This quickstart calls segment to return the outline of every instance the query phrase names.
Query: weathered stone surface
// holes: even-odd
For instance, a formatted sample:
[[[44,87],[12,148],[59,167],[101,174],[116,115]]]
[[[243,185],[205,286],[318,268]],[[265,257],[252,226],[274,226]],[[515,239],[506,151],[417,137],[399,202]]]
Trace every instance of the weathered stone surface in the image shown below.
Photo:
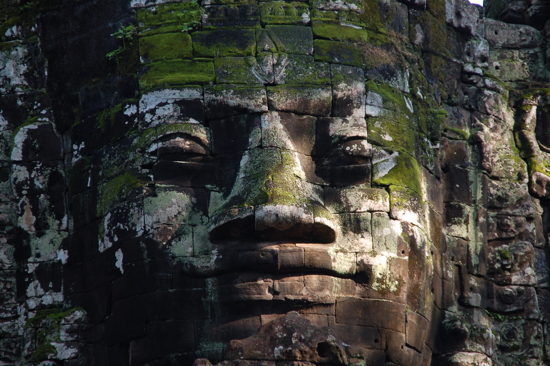
[[[280,318],[261,327],[257,334],[247,339],[231,341],[227,354],[230,359],[259,359],[296,361],[307,362],[311,361],[316,362],[347,363],[347,356],[343,343],[332,335],[330,329],[324,328],[318,328],[294,311]]]
[[[477,25],[479,17],[478,9],[467,1],[455,0],[446,2],[446,22],[459,30],[467,32],[471,35],[475,35],[477,32]]]
[[[303,2],[269,1],[260,3],[260,10],[261,20],[263,24],[296,24],[301,25],[309,24],[310,20],[310,8]]]
[[[317,86],[308,86],[280,85],[282,86],[267,87],[268,104],[270,109],[287,112],[317,116],[326,116],[330,115],[332,99],[331,87]]]
[[[255,28],[259,26],[260,20],[260,14],[259,7],[254,4],[243,4],[241,5],[211,5],[204,8],[205,13],[203,14],[202,19],[203,27],[207,29],[226,28],[240,27],[245,28]]]
[[[405,306],[394,302],[353,298],[343,298],[336,304],[336,322],[343,324],[358,325],[389,329],[402,332],[405,332]],[[383,321],[380,317],[374,316],[378,311],[387,314],[391,314],[391,322]]]
[[[485,37],[489,42],[490,45],[495,48],[511,48],[515,49],[524,48],[531,48],[540,46],[542,41],[540,32],[530,26],[518,24],[509,24],[491,19],[485,19]]]
[[[174,2],[165,0],[16,2],[0,0],[0,359],[7,364],[120,365],[199,365],[234,366],[485,365],[500,366],[541,364],[548,361],[548,219],[550,191],[550,104],[547,92],[550,15],[546,2],[486,1],[484,9],[460,0],[434,1],[298,1],[214,0]]]

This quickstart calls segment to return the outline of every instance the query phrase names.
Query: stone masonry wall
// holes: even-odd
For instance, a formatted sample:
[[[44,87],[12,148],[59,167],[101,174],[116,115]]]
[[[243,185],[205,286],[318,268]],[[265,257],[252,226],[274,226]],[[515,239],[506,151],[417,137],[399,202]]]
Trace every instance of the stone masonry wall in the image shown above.
[[[397,150],[409,169],[390,175],[373,173],[369,187],[376,188],[383,207],[365,209],[367,216],[403,222],[425,240],[428,260],[401,266],[410,289],[421,288],[422,279],[432,281],[429,291],[411,296],[386,289],[403,324],[376,332],[377,345],[360,354],[349,353],[326,364],[367,365],[550,365],[550,286],[548,257],[550,193],[550,14],[547,2],[487,2],[486,10],[461,0],[270,1],[60,0],[39,1],[0,0],[0,365],[192,365],[195,359],[220,365],[321,365],[316,361],[268,360],[260,363],[250,351],[248,362],[238,350],[263,333],[266,340],[270,321],[294,309],[317,328],[333,326],[346,316],[343,302],[331,301],[305,309],[289,305],[293,286],[282,279],[272,281],[283,294],[268,299],[269,311],[250,312],[244,305],[222,316],[232,330],[207,337],[212,319],[217,319],[226,277],[206,278],[212,246],[201,246],[201,220],[209,220],[207,190],[220,180],[219,174],[191,174],[179,191],[194,190],[202,212],[181,221],[181,228],[167,225],[181,219],[148,203],[163,193],[151,180],[170,182],[170,173],[160,178],[135,144],[146,131],[157,129],[156,121],[218,121],[234,114],[273,111],[320,117],[347,117],[356,113],[367,121],[369,143]],[[339,185],[346,172],[330,177],[334,205],[353,206]],[[369,308],[368,295],[357,295],[355,287],[347,295],[356,310]],[[367,318],[357,328],[368,333],[377,326],[376,319]],[[186,239],[164,248],[176,232]],[[372,172],[384,171],[384,165],[372,161]],[[282,103],[293,92],[298,103]],[[294,312],[279,322],[296,321]],[[308,300],[322,302],[313,291]],[[351,335],[335,333],[339,341]],[[423,273],[427,261],[433,268]],[[403,212],[418,213],[412,219]]]

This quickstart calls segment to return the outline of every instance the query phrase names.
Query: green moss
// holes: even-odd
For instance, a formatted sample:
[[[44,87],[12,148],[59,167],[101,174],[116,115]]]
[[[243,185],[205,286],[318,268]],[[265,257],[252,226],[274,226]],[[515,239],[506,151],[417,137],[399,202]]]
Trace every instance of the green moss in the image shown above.
[[[391,116],[383,117],[372,117],[367,120],[368,136],[368,140],[375,145],[387,147],[395,151],[401,151],[413,155],[415,150],[415,134],[416,136],[414,129],[409,126],[409,121],[405,115],[395,113]]]
[[[0,1],[0,38],[5,34],[8,29],[18,25],[29,31],[37,22],[40,13],[56,9],[63,5],[67,5],[67,3],[76,3],[82,0],[42,0],[38,1],[32,0],[23,0],[18,2],[2,0],[4,1]]]
[[[135,171],[126,171],[125,173],[113,178],[104,184],[99,189],[98,205],[97,207],[99,216],[102,216],[106,214],[112,204],[121,200],[121,198],[137,188],[144,186],[148,182]]]
[[[303,20],[302,15],[309,10],[308,4],[304,2],[269,1],[269,2],[260,2],[260,14],[262,23],[267,24],[295,24],[299,25],[303,24]]]
[[[485,312],[493,319],[500,321],[506,321],[523,319],[522,317],[518,316],[514,316],[506,315],[498,313],[485,309]]]
[[[438,108],[432,108],[428,110],[427,119],[427,130],[426,135],[433,141],[439,141],[442,133],[443,127],[445,123],[448,113],[446,110]]]
[[[148,8],[142,8],[137,10],[136,15],[138,21],[143,29],[147,30],[148,28],[171,25],[178,25],[180,32],[186,23],[200,22],[201,18],[202,10],[197,1],[190,1],[188,2],[172,3],[163,4]]]
[[[331,83],[331,79],[329,66],[327,63],[317,62],[314,61],[314,57],[305,55],[288,55],[288,64],[285,71],[284,82],[286,84],[292,84],[296,85],[303,84],[307,84],[311,85],[320,84],[328,85]],[[286,55],[279,55],[279,59],[281,59]]]
[[[367,42],[369,37],[367,31],[363,29],[357,29],[353,27],[348,26],[344,26],[338,21],[312,21],[312,29],[314,37],[321,38],[338,41],[360,41]]]
[[[420,197],[422,193],[421,186],[421,178],[422,176],[420,167],[415,158],[407,154],[401,153],[396,158],[396,164],[389,172],[382,176],[376,176],[376,164],[374,165],[375,173],[373,177],[373,183],[383,186],[388,186],[392,185],[407,188],[413,191]]]
[[[532,174],[535,172],[539,172],[544,174],[550,176],[550,163],[546,162],[538,157],[532,157],[526,160],[530,173]]]
[[[36,363],[46,360],[50,358],[50,355],[53,359],[57,354],[57,352],[55,347],[49,343],[45,343],[38,346],[32,355],[32,360],[35,364]]]
[[[518,100],[532,100],[536,97],[541,95],[545,96],[550,97],[550,88],[537,88],[533,89],[529,89],[521,92],[524,92],[519,96]]]
[[[443,134],[454,139],[457,139],[468,140],[470,136],[469,132],[459,129],[451,127],[447,125],[443,125]]]
[[[226,57],[216,58],[214,61],[214,65],[216,77],[216,83],[247,84],[259,84],[260,81],[251,70],[257,65],[255,57],[248,56],[250,57]]]
[[[20,45],[22,43],[19,41],[11,41],[9,42],[0,42],[0,52],[6,52],[11,50],[16,46]]]
[[[231,56],[255,56],[256,48],[255,30],[251,29],[227,29],[220,30],[196,32],[192,35],[193,39],[193,50],[196,57],[208,57]]]
[[[141,89],[147,89],[162,86],[198,84],[204,84],[214,80],[214,70],[213,63],[209,62],[193,60],[184,60],[182,61],[169,61],[152,63],[147,66],[143,75],[139,77],[139,81]]]
[[[64,310],[61,308],[45,309],[37,311],[35,316],[27,320],[25,327],[34,327],[39,326],[41,322],[45,320],[49,320],[59,322],[70,315],[76,311],[83,310],[79,307],[74,307],[76,308],[72,308]]]
[[[13,132],[12,137],[15,137],[17,134],[23,127],[34,124],[37,122],[39,122],[40,117],[36,116],[33,116],[24,121],[23,123],[15,128]]]
[[[382,21],[379,7],[380,3],[376,1],[363,0],[361,3],[363,10],[362,14],[359,16],[361,21],[364,23],[367,28],[381,33],[386,33],[386,28]]]
[[[30,118],[25,121],[20,125],[16,127],[11,135],[10,148],[10,154],[13,149],[15,145],[15,138],[18,133],[23,127],[31,125],[36,123],[39,122],[40,117],[36,116]]]
[[[354,45],[346,44],[341,42],[317,39],[314,42],[314,56],[316,61],[323,61],[333,63],[345,64],[359,67],[363,66],[363,55]]]
[[[408,107],[404,98],[403,92],[388,85],[383,83],[378,83],[370,79],[366,84],[366,90],[371,91],[379,95],[383,98],[383,105],[385,109],[397,111],[402,113],[409,114],[410,112]]]
[[[98,117],[98,123],[102,131],[106,130],[107,126],[111,126],[115,123],[117,114],[118,114],[122,111],[123,107],[123,103],[122,103],[107,109],[105,109],[101,112],[100,113]]]
[[[165,33],[144,37],[140,37],[139,42],[140,58],[146,62],[152,62],[177,59],[192,58],[193,54],[191,36],[188,34],[179,32],[177,33]]]
[[[181,133],[198,138],[205,143],[209,140],[206,129],[201,125],[187,123],[189,124],[182,124],[162,125],[157,127],[158,136],[162,136],[167,135],[173,133]]]

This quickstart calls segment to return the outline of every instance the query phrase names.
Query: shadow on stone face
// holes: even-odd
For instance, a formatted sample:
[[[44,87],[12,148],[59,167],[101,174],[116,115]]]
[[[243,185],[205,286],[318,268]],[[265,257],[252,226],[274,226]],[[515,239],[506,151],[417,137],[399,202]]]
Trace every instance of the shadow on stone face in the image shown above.
[[[336,337],[329,327],[317,327],[307,319],[300,316],[297,312],[292,311],[281,317],[262,326],[255,335],[244,339],[231,341],[226,352],[226,360],[217,365],[233,365],[236,361],[240,365],[256,364],[255,361],[263,361],[267,365],[275,365],[275,361],[287,361],[290,366],[295,364],[311,366],[316,364],[327,365],[349,365],[348,346]],[[207,359],[197,359],[193,366],[207,366],[212,365]]]

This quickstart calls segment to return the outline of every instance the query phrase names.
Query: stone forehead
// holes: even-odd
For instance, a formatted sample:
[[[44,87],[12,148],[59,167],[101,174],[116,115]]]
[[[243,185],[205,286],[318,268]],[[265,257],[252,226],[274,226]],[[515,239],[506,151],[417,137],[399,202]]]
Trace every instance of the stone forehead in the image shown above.
[[[233,3],[222,1],[203,2],[202,7],[194,2],[177,3],[137,1],[132,3],[136,10],[140,48],[140,59],[145,67],[140,75],[140,82],[144,90],[160,85],[213,84],[305,84],[320,85],[346,81],[341,78],[342,70],[335,69],[337,64],[364,68],[380,62],[377,58],[391,58],[386,51],[381,51],[379,55],[363,51],[375,36],[378,45],[392,42],[386,33],[380,34],[376,21],[362,11],[366,3],[353,1],[273,2],[259,2],[252,1]],[[405,36],[408,22],[405,5],[396,3],[392,5],[387,16],[394,16],[393,26]],[[393,79],[398,83],[402,76],[397,76]],[[354,78],[363,78],[355,72]]]

